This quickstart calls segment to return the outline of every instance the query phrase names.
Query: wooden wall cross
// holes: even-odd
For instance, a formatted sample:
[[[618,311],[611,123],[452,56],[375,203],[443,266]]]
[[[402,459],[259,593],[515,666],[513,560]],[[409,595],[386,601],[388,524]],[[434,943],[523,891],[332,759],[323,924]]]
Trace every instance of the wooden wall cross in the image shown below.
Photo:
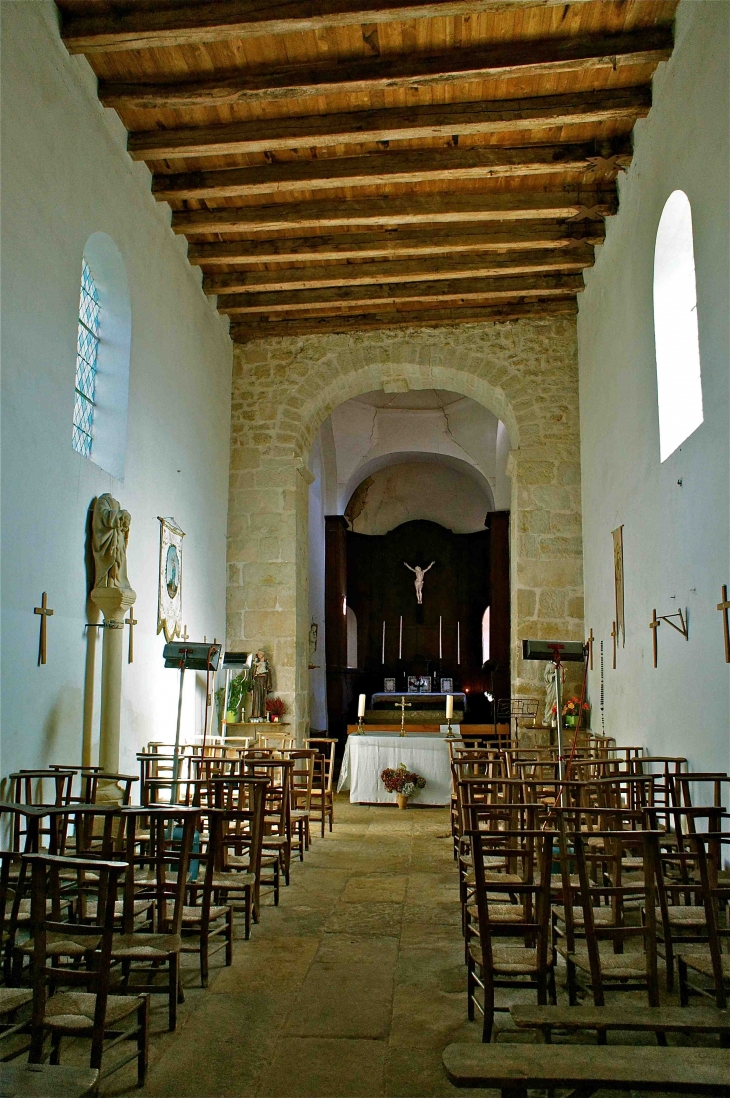
[[[657,668],[657,657],[658,653],[657,646],[657,631],[661,623],[661,621],[657,618],[656,609],[653,609],[653,617],[649,625],[653,632],[652,640],[653,650],[653,664],[654,668]]]
[[[189,639],[189,635],[187,629],[187,624],[186,626],[185,624],[183,633],[181,634],[181,638],[183,641],[187,641]]]
[[[617,664],[617,639],[618,633],[616,621],[613,621],[611,635],[613,644],[612,657],[612,667],[615,671]]]
[[[590,670],[593,670],[593,647],[595,638],[591,627],[586,643],[588,647],[589,651],[589,664]]]
[[[132,663],[134,658],[134,626],[139,622],[134,618],[133,609],[130,608],[129,616],[124,623],[129,625],[128,661],[128,663]]]
[[[730,609],[730,602],[728,599],[728,589],[727,585],[723,585],[721,589],[721,601],[717,606],[717,610],[723,614],[724,647],[725,649],[725,662],[730,664],[730,625],[728,617],[728,612]]]
[[[34,614],[41,616],[39,645],[38,666],[47,664],[47,618],[54,615],[54,610],[47,607],[47,592],[43,591],[42,595],[41,606],[34,608]]]

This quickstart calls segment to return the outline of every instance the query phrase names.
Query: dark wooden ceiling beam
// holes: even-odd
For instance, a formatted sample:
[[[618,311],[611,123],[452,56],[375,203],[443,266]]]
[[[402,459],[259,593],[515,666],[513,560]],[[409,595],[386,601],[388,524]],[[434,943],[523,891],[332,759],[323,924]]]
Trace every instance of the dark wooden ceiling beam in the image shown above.
[[[556,127],[626,121],[632,122],[647,115],[651,105],[651,90],[649,86],[524,99],[387,109],[246,122],[223,125],[129,133],[128,150],[134,160],[147,160],[247,154],[298,148],[328,147],[367,142],[378,142],[499,133],[503,135]]]
[[[528,177],[559,173],[591,174],[596,182],[614,179],[620,169],[629,167],[632,152],[622,151],[609,157],[597,156],[593,142],[576,145],[552,145],[501,148],[494,147],[466,150],[450,147],[438,150],[426,149],[374,153],[364,156],[309,160],[212,171],[153,175],[152,192],[158,200],[200,199],[204,200],[286,194],[306,190],[314,191],[437,182],[446,184],[468,180]]]
[[[281,101],[292,102],[328,95],[347,96],[380,93],[396,90],[438,89],[468,82],[501,79],[533,79],[537,77],[620,69],[627,66],[654,66],[670,57],[672,46],[672,30],[666,27],[607,37],[563,38],[492,45],[473,50],[458,49],[434,55],[409,55],[281,67],[270,67],[252,72],[240,72],[193,81],[120,82],[100,81],[98,93],[103,105],[119,109],[198,109],[242,104],[251,105]]]
[[[579,272],[594,262],[593,248],[588,246],[551,251],[517,252],[505,255],[487,255],[480,257],[455,258],[451,255],[432,257],[428,260],[395,261],[324,265],[265,271],[245,271],[225,273],[204,277],[203,286],[205,293],[230,296],[251,292],[321,289],[342,286],[358,286],[402,282],[415,282],[459,278],[478,278],[517,275]]]
[[[256,233],[318,231],[337,228],[354,227],[381,229],[388,226],[423,225],[484,221],[547,220],[598,220],[617,213],[617,194],[614,186],[601,189],[582,187],[553,193],[522,190],[514,192],[459,195],[407,196],[297,203],[173,212],[172,227],[176,233],[191,235],[198,233],[207,234],[230,231]]]
[[[94,15],[74,14],[72,8],[62,12],[62,37],[70,53],[95,53],[157,48],[320,30],[330,27],[440,17],[473,15],[488,12],[503,12],[510,7],[530,8],[563,5],[565,0],[471,0],[433,0],[419,3],[415,0],[290,0],[282,3],[275,0],[208,0],[193,3],[137,9],[132,5]],[[572,4],[588,0],[571,0]]]
[[[390,283],[374,286],[347,286],[287,292],[269,292],[228,295],[217,303],[219,312],[234,316],[242,316],[250,314],[284,312],[338,311],[345,307],[350,311],[376,311],[386,306],[403,307],[410,303],[441,303],[447,308],[465,304],[492,303],[514,299],[528,299],[542,297],[564,297],[574,295],[583,289],[582,275],[534,275],[527,277],[497,278],[460,278],[424,282]]]
[[[606,234],[603,222],[587,221],[570,225],[539,222],[532,224],[514,223],[505,228],[501,225],[461,225],[456,229],[398,229],[382,233],[358,233],[265,240],[243,240],[189,244],[187,261],[207,269],[236,264],[274,264],[325,263],[333,261],[391,259],[410,257],[444,256],[451,257],[483,253],[506,253],[528,249],[538,252],[555,249],[582,250],[587,246],[602,243]]]
[[[282,319],[251,321],[231,325],[231,335],[234,341],[243,343],[251,340],[320,334],[331,334],[405,327],[415,328],[453,326],[467,323],[504,322],[529,318],[533,319],[566,315],[573,316],[577,314],[577,304],[574,298],[533,302],[513,303],[487,307],[440,310],[423,310],[407,313],[375,313],[364,316],[286,320]]]

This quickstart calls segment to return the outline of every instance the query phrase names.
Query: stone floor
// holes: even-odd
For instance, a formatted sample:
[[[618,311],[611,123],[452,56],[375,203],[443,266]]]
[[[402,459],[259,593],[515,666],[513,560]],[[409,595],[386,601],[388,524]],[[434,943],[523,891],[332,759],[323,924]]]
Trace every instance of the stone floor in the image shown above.
[[[266,906],[249,942],[237,941],[233,967],[224,968],[222,952],[213,957],[209,990],[200,990],[195,956],[185,957],[186,999],[175,1034],[166,1034],[164,996],[154,999],[151,1067],[145,1094],[159,1096],[300,1098],[457,1095],[440,1066],[442,1050],[451,1040],[479,1040],[478,1026],[466,1022],[465,978],[456,875],[446,809],[363,807],[337,797],[335,832],[315,840],[303,863],[293,867],[290,888],[283,888],[279,907]],[[101,1089],[104,1094],[132,1093],[133,1075],[130,1067],[109,1078]]]

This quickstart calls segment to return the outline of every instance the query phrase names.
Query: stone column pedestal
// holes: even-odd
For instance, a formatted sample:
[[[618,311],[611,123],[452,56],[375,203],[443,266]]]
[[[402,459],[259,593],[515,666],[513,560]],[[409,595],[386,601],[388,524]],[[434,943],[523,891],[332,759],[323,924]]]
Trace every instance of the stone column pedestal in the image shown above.
[[[119,751],[121,720],[121,700],[124,628],[124,617],[136,600],[136,593],[131,588],[109,587],[96,587],[91,593],[91,599],[100,609],[104,616],[102,664],[100,742],[99,751],[99,765],[110,773],[119,773]],[[115,783],[99,782],[98,801],[118,803],[120,799],[120,791]]]

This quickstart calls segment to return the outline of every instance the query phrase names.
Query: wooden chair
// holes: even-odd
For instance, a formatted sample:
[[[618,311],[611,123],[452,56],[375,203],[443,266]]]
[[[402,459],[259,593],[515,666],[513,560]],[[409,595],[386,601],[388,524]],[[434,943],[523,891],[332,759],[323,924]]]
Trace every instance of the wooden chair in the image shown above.
[[[618,831],[564,832],[561,844],[561,858],[563,885],[565,941],[556,948],[566,962],[569,999],[572,1006],[577,1003],[577,971],[583,972],[588,978],[595,1006],[604,1006],[606,990],[646,990],[650,1007],[658,1006],[656,910],[657,835],[653,831]],[[574,891],[570,878],[571,861],[575,863],[579,880],[584,946],[578,945],[574,912]],[[623,862],[627,851],[640,853],[642,870],[639,876],[634,872],[625,872]],[[624,951],[624,943],[631,938],[639,939],[640,950]],[[596,916],[596,910],[607,904],[612,910],[605,922]],[[626,915],[630,908],[637,919],[633,925],[627,922]],[[643,905],[646,915],[642,923],[639,915]],[[611,951],[601,948],[601,944],[613,946]]]
[[[123,932],[114,935],[111,945],[111,959],[122,964],[123,989],[126,994],[167,994],[168,1000],[169,1030],[176,1028],[178,1002],[184,1002],[184,994],[180,980],[179,963],[182,946],[181,933],[191,855],[198,819],[198,809],[172,806],[165,808],[144,807],[123,809],[126,822],[126,860],[128,864],[125,883]],[[135,901],[154,900],[156,916],[156,933],[138,931],[135,926]],[[153,981],[167,969],[167,987]],[[149,981],[133,985],[130,977],[139,973]],[[138,838],[140,830],[144,836],[143,842]]]
[[[294,764],[290,772],[291,787],[290,792],[291,803],[290,814],[292,833],[292,844],[298,850],[300,862],[304,860],[304,852],[309,849],[311,839],[310,826],[311,804],[315,762],[318,752],[313,749],[295,749],[286,752],[286,757]]]
[[[688,846],[695,854],[699,870],[705,914],[708,941],[705,949],[678,945],[676,952],[679,974],[680,1004],[686,1007],[692,994],[714,999],[718,1009],[726,1011],[730,989],[730,954],[727,949],[730,938],[730,880],[718,880],[717,865],[722,863],[722,849],[730,850],[730,834],[714,832],[703,835],[695,833],[687,837]],[[720,857],[710,858],[710,846],[720,844]],[[704,983],[697,983],[697,977],[703,978]],[[690,982],[690,970],[693,974],[693,982]]]
[[[312,820],[320,822],[321,830],[321,837],[324,838],[326,821],[330,832],[333,830],[334,816],[334,806],[333,787],[335,760],[335,751],[338,740],[330,737],[310,737],[305,740],[306,746],[317,751],[317,755],[315,759],[311,801]]]
[[[536,988],[539,1004],[546,1004],[549,992],[551,1001],[555,1004],[554,961],[550,943],[550,873],[554,833],[549,831],[513,831],[502,833],[476,830],[469,833],[474,865],[478,916],[479,941],[470,941],[467,966],[468,1018],[473,1021],[476,1007],[483,1015],[482,1042],[491,1041],[494,1020],[496,988]],[[489,870],[489,859],[495,855],[519,866],[519,871],[503,881]],[[493,917],[496,896],[499,909],[509,906],[515,911],[509,919],[496,922]],[[497,937],[522,938],[522,944],[507,945],[496,941]],[[483,990],[483,1005],[478,1002],[477,987]]]
[[[135,1051],[113,1065],[107,1075],[133,1060],[137,1060],[138,1084],[144,1085],[148,1061],[149,1017],[149,996],[110,996],[109,992],[114,916],[118,879],[127,869],[126,863],[29,854],[22,857],[32,871],[32,962],[33,1006],[29,1062],[42,1063],[45,1035],[51,1035],[51,1064],[60,1063],[61,1040],[64,1036],[91,1038],[90,1068],[101,1069],[105,1053],[122,1041],[135,1041]],[[47,902],[57,890],[57,877],[62,870],[76,873],[80,890],[96,890],[98,919],[93,922],[75,923],[73,931],[75,940],[86,938],[86,969],[59,965],[57,952],[48,950],[49,942],[68,933],[68,925],[47,917]],[[119,1024],[132,1016],[136,1017],[131,1028],[119,1030]],[[62,986],[86,989],[81,991],[55,993]],[[54,994],[48,997],[49,984]]]
[[[244,899],[244,933],[247,941],[250,936],[251,916],[257,924],[260,919],[260,890],[262,875],[264,820],[268,777],[250,777],[231,780],[215,779],[211,793],[213,809],[212,868],[211,886],[216,896],[224,901]],[[270,855],[273,860],[278,868],[278,855]]]
[[[268,780],[265,799],[265,817],[263,841],[262,869],[270,869],[273,875],[264,879],[272,887],[275,907],[279,905],[279,870],[283,873],[285,884],[290,883],[291,842],[290,795],[291,783],[289,773],[294,765],[290,760],[270,758],[259,759],[251,758],[248,751],[244,757],[245,771],[251,776],[265,776]]]
[[[0,1016],[3,1020],[0,1024],[0,1042],[8,1039],[21,1031],[25,1027],[25,1022],[16,1022],[14,1016],[16,1012],[32,1001],[32,992],[24,988],[8,987],[0,987]],[[15,894],[15,882],[11,880],[10,873],[11,867],[17,860],[16,854],[9,851],[0,851],[0,941],[4,945],[8,938],[6,929],[10,913],[9,909]],[[19,1055],[28,1049],[21,1049],[12,1055]],[[6,1056],[2,1059],[8,1059],[12,1057]]]

